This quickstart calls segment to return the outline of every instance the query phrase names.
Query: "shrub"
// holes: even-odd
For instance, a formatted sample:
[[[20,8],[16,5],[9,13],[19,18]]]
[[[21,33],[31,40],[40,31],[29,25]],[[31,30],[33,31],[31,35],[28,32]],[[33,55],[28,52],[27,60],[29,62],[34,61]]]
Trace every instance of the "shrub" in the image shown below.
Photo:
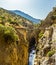
[[[19,25],[18,22],[16,22],[10,21],[10,24]]]
[[[47,54],[47,56],[51,57],[55,52],[53,49],[51,52],[50,50]]]
[[[2,35],[2,37],[3,37],[5,42],[11,42],[9,43],[17,41],[18,39],[18,35],[17,37],[15,29],[9,26],[9,27],[4,26],[0,24],[0,35]]]
[[[50,17],[52,18],[50,19],[55,20],[56,19],[56,15],[54,15]]]
[[[43,32],[40,32],[39,34],[39,38],[41,38],[43,36]]]

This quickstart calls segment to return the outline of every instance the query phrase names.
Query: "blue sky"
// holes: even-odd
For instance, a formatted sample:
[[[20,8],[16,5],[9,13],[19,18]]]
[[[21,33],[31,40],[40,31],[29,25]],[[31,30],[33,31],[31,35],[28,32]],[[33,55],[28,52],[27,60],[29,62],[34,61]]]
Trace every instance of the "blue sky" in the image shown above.
[[[56,7],[56,0],[0,0],[0,7],[10,10],[20,10],[30,15],[35,18],[44,19],[47,15],[52,9],[55,5]]]

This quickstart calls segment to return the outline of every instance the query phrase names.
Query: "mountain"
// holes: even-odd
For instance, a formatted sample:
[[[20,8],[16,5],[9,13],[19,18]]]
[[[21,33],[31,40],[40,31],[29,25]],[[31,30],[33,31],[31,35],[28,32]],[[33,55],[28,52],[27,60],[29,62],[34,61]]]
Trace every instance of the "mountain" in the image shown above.
[[[31,27],[32,23],[32,21],[30,21],[27,19],[23,17],[12,12],[2,8],[0,8],[0,19],[1,17],[0,22],[7,23],[5,22],[9,22],[11,25],[12,23],[18,25],[22,25],[24,27]]]
[[[43,28],[41,27],[45,28],[50,26],[55,23],[56,23],[56,7],[53,7],[53,9],[47,16],[45,20],[41,21],[41,26],[40,24],[41,28]]]
[[[40,22],[40,19],[36,19],[27,14],[24,13],[24,12],[17,10],[12,10],[13,13],[17,13],[16,14],[21,16],[33,22],[33,23],[37,23]]]
[[[36,54],[36,58],[35,58],[37,61],[34,60],[35,61],[35,63],[37,65],[39,64],[39,65],[50,65],[53,64],[53,65],[56,65],[55,63],[56,63],[56,61],[54,61],[56,56],[56,7],[53,8],[53,10],[47,16],[46,19],[42,21],[40,27],[38,29],[40,29],[40,31],[38,35],[39,38],[38,39],[37,49],[38,50]],[[40,27],[41,27],[41,28]],[[40,56],[40,57],[39,57]],[[51,62],[52,61],[52,62]]]
[[[6,10],[2,8],[0,8],[0,65],[29,65],[27,64],[32,61],[27,60],[29,59],[29,56],[34,57],[36,58],[34,60],[32,59],[34,63],[34,65],[56,65],[53,63],[56,63],[56,58],[55,60],[56,56],[56,7],[54,7],[52,11],[48,14],[45,20],[42,20],[40,24],[38,24],[36,28],[33,26],[32,22],[28,20],[29,19],[23,17],[20,15],[18,15],[10,11]],[[33,50],[37,51],[34,53],[33,51],[33,54],[30,54],[32,50]],[[31,62],[30,65],[32,64]],[[35,56],[32,56],[33,55]]]
[[[26,38],[26,34],[27,30],[24,28],[28,27],[31,27],[32,23],[32,22],[26,19],[25,18],[15,14],[5,9],[1,8],[0,9],[0,65],[2,64],[3,65],[28,65],[28,43]]]

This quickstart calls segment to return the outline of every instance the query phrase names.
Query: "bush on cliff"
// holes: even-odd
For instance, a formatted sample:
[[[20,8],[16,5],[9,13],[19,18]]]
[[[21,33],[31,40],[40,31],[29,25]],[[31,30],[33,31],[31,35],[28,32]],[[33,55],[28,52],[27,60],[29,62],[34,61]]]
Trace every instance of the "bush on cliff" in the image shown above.
[[[50,50],[47,54],[47,56],[51,57],[55,52],[53,49],[51,52]]]
[[[2,35],[2,39],[3,38],[5,42],[14,42],[18,40],[18,36],[16,35],[16,31],[14,30],[15,29],[9,26],[7,27],[0,24],[0,35]]]
[[[41,31],[39,34],[39,38],[41,38],[43,36],[43,32]]]

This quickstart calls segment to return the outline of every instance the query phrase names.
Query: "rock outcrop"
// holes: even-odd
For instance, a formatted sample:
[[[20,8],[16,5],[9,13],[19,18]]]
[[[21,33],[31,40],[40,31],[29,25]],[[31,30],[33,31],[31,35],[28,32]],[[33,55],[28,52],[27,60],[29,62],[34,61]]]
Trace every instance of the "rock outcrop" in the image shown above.
[[[27,38],[27,32],[26,28],[29,28],[33,26],[31,26],[32,24],[33,23],[28,20],[24,18],[9,11],[2,8],[0,8],[0,65],[28,65],[28,53],[29,55],[28,50],[29,47],[27,46],[29,46]],[[5,36],[5,41],[4,39]],[[15,36],[14,34],[15,32]],[[18,40],[17,38],[18,36]],[[11,29],[12,28],[14,29]],[[16,31],[13,31],[14,30]]]
[[[41,36],[40,38],[39,36],[37,47],[36,49],[40,50],[36,52],[38,53],[36,55],[37,61],[35,62],[38,62],[34,65],[56,65],[56,7],[54,11],[54,8],[53,11],[49,13],[45,20],[41,23],[40,27],[41,29],[40,30]],[[43,30],[45,32],[41,33]]]

